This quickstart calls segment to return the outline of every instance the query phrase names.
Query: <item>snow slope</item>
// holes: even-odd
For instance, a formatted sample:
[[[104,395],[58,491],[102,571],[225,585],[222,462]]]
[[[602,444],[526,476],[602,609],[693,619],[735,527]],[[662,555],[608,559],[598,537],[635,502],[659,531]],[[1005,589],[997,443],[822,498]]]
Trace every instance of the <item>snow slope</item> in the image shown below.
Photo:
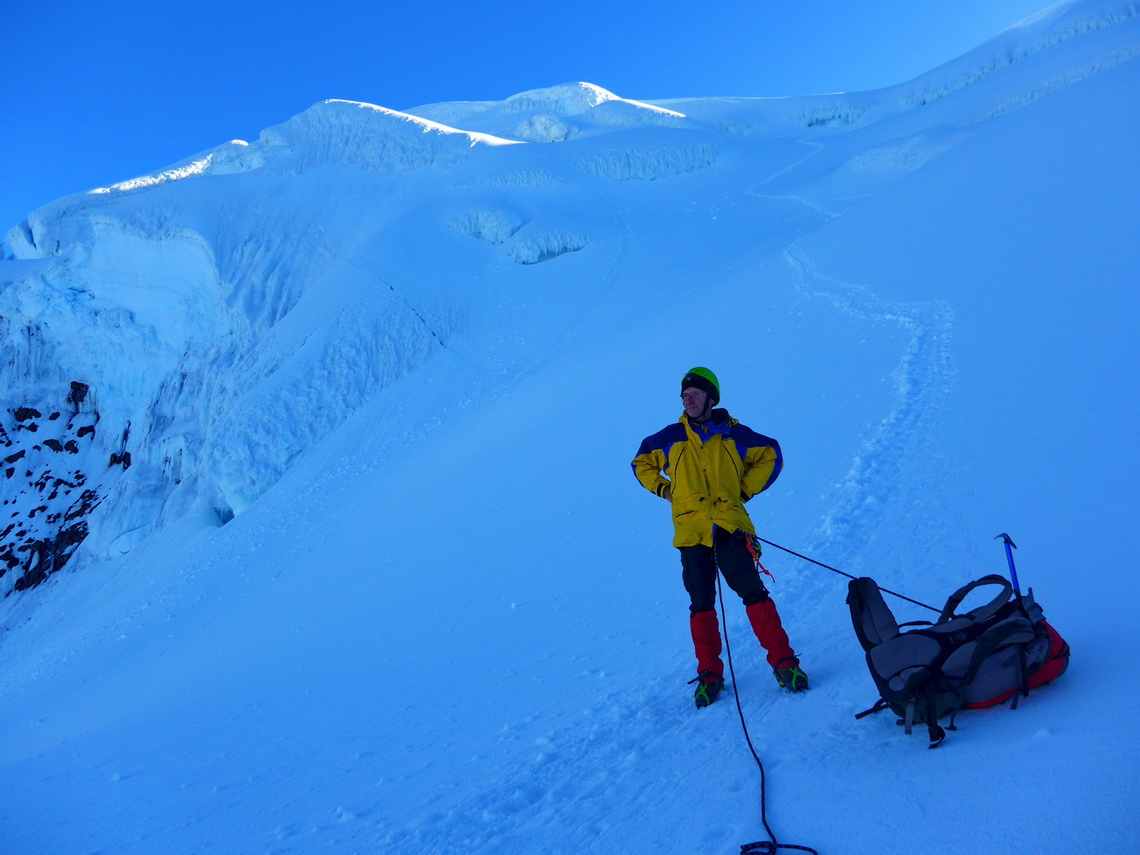
[[[694,363],[717,371],[729,411],[783,443],[787,471],[750,509],[765,537],[935,605],[965,580],[1005,569],[997,533],[1013,534],[1021,574],[1075,650],[1071,672],[1011,710],[970,713],[936,753],[883,715],[854,721],[875,696],[845,611],[845,580],[769,548],[774,595],[816,688],[802,697],[778,694],[731,596],[726,606],[744,712],[768,773],[768,816],[779,839],[829,851],[1131,851],[1140,839],[1127,794],[1138,770],[1130,666],[1138,646],[1125,627],[1138,588],[1126,562],[1137,546],[1131,485],[1140,469],[1128,432],[1137,410],[1135,202],[1139,28],[1136,4],[1100,0],[1058,4],[943,67],[889,90],[802,98],[634,102],[585,83],[534,91],[497,103],[427,105],[404,113],[332,100],[246,143],[233,142],[136,181],[57,201],[8,233],[14,259],[0,263],[0,382],[11,405],[64,411],[71,380],[90,385],[84,409],[99,418],[81,463],[101,493],[87,536],[61,571],[3,601],[0,760],[7,776],[0,849],[24,853],[282,852],[730,852],[759,837],[758,776],[730,702],[692,711],[686,611],[666,509],[627,473],[638,441],[678,416],[676,381]],[[33,498],[7,485],[5,509],[26,518]],[[103,460],[126,450],[129,468]]]

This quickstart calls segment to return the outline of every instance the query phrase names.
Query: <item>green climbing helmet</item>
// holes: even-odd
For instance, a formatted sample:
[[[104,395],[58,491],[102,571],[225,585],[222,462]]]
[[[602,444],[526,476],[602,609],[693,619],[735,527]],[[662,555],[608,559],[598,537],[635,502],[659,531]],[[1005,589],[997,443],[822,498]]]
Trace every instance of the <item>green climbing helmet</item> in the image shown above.
[[[692,387],[705,391],[710,397],[710,406],[716,406],[720,400],[720,389],[718,379],[712,371],[704,367],[694,367],[685,374],[681,382],[681,390]]]

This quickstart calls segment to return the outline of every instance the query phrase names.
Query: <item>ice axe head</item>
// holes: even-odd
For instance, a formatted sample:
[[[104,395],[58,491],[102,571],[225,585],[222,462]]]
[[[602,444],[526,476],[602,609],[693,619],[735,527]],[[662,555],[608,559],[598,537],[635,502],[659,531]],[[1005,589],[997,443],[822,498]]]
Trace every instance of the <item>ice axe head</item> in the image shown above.
[[[1011,580],[1015,592],[1020,596],[1020,590],[1013,557],[1012,552],[1012,548],[1017,548],[1015,544],[1007,533],[1002,533],[995,537],[995,539],[1002,539],[1004,544],[1010,571]]]

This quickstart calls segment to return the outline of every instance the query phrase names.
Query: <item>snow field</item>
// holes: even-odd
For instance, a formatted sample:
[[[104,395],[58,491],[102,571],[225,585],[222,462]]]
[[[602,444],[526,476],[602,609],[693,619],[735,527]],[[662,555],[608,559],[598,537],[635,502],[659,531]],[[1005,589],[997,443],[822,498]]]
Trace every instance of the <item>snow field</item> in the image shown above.
[[[1075,651],[1070,672],[1019,705],[968,713],[938,752],[901,733],[887,712],[855,722],[875,696],[843,602],[846,580],[769,547],[772,592],[815,687],[802,697],[778,692],[732,594],[724,605],[745,717],[768,772],[768,816],[779,839],[829,852],[880,853],[922,834],[924,850],[1130,851],[1140,834],[1126,797],[1137,770],[1130,683],[1133,517],[1135,386],[1134,114],[1119,107],[1136,85],[1132,3],[1064,3],[946,67],[888,91],[804,99],[717,99],[638,105],[582,83],[500,102],[415,109],[423,118],[344,101],[321,104],[248,145],[226,144],[205,166],[49,206],[16,230],[0,291],[5,389],[43,395],[74,371],[99,371],[100,444],[131,420],[136,462],[107,493],[82,555],[39,589],[4,600],[0,762],[15,786],[3,799],[2,849],[15,852],[593,852],[732,851],[760,837],[758,776],[730,700],[694,712],[686,606],[666,506],[629,477],[637,441],[678,416],[678,377],[697,363],[718,372],[729,412],[782,442],[788,466],[772,490],[749,505],[762,536],[935,605],[966,580],[1005,569],[998,531],[1014,535],[1020,574]],[[544,115],[581,130],[557,143],[501,144],[520,123],[554,128]],[[605,124],[603,109],[639,117],[628,125]],[[899,98],[923,90],[940,95],[908,107]],[[900,621],[925,616],[894,603]]]

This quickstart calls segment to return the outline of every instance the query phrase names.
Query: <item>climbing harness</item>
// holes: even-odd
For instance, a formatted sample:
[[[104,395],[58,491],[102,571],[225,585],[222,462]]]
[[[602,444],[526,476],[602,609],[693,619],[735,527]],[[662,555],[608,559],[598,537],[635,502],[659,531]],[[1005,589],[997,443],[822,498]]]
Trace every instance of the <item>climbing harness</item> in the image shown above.
[[[762,549],[760,545],[760,539],[755,535],[749,535],[746,539],[746,545],[749,553],[758,570],[766,575],[775,582],[774,576],[764,567],[760,560]]]

